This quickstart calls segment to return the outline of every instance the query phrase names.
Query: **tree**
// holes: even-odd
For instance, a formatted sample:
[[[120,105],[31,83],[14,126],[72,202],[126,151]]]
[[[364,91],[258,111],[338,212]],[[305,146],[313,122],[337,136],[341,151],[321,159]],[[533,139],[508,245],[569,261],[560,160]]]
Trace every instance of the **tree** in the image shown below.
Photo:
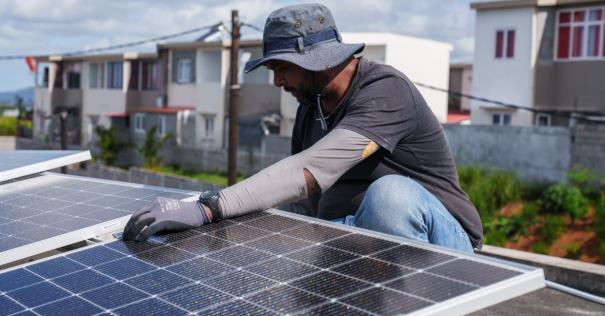
[[[99,138],[97,143],[101,151],[99,157],[105,164],[109,165],[113,165],[119,154],[123,151],[133,147],[132,143],[119,135],[114,127],[108,129],[102,126],[98,126],[95,128],[95,132]]]
[[[160,165],[160,164],[163,159],[160,154],[159,151],[166,141],[172,138],[172,134],[169,133],[160,138],[156,137],[157,126],[154,126],[147,131],[144,143],[138,150],[140,154],[143,158],[145,167],[151,169],[155,168]]]

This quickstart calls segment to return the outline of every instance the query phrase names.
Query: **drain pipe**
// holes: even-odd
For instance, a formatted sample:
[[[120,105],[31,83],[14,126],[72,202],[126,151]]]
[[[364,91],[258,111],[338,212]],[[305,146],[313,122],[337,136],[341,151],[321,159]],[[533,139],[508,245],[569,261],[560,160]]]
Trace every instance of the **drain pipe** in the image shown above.
[[[605,305],[605,298],[585,292],[557,283],[550,281],[546,281],[546,286],[559,291],[578,297],[583,299],[603,305]]]

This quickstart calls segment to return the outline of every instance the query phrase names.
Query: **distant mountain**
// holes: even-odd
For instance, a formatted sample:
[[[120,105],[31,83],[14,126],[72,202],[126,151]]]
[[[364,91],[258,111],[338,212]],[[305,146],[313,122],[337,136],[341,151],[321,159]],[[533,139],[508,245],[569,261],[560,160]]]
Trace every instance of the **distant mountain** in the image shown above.
[[[23,100],[26,107],[27,108],[31,109],[33,105],[33,100],[34,90],[33,86],[28,88],[26,88],[14,91],[4,92],[0,92],[0,103],[6,103],[12,105],[14,104],[16,96],[20,96]]]

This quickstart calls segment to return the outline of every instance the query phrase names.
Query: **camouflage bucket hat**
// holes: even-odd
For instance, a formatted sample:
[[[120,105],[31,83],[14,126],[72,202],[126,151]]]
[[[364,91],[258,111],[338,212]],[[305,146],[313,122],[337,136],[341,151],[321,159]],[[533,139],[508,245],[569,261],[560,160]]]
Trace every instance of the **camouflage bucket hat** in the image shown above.
[[[365,44],[347,44],[343,43],[330,10],[321,4],[303,4],[282,8],[271,13],[266,21],[263,36],[263,57],[246,63],[245,68],[246,73],[251,71],[271,60],[276,60],[289,62],[311,71],[322,71],[339,65],[355,54],[361,52],[364,48]]]

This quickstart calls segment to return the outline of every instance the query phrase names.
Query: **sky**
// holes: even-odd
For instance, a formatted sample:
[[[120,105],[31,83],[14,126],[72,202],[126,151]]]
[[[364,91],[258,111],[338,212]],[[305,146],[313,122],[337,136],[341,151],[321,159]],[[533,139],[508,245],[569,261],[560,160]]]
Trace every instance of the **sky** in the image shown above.
[[[262,28],[266,18],[271,11],[292,4],[318,1],[266,0],[96,0],[0,0],[0,56],[48,54],[101,47],[146,39],[179,32],[223,21],[230,25],[231,9],[238,9],[242,21]],[[343,32],[386,32],[419,37],[451,43],[454,47],[450,57],[453,62],[471,61],[473,57],[475,13],[469,6],[470,0],[368,0],[364,1],[342,0],[325,0],[320,2],[332,10],[338,29]],[[10,91],[33,86],[33,77],[23,60],[0,61],[0,92]],[[243,38],[260,38],[263,34],[250,28],[243,28],[242,32]],[[155,44],[129,49],[127,51],[154,51]],[[179,40],[193,39],[185,37]]]

